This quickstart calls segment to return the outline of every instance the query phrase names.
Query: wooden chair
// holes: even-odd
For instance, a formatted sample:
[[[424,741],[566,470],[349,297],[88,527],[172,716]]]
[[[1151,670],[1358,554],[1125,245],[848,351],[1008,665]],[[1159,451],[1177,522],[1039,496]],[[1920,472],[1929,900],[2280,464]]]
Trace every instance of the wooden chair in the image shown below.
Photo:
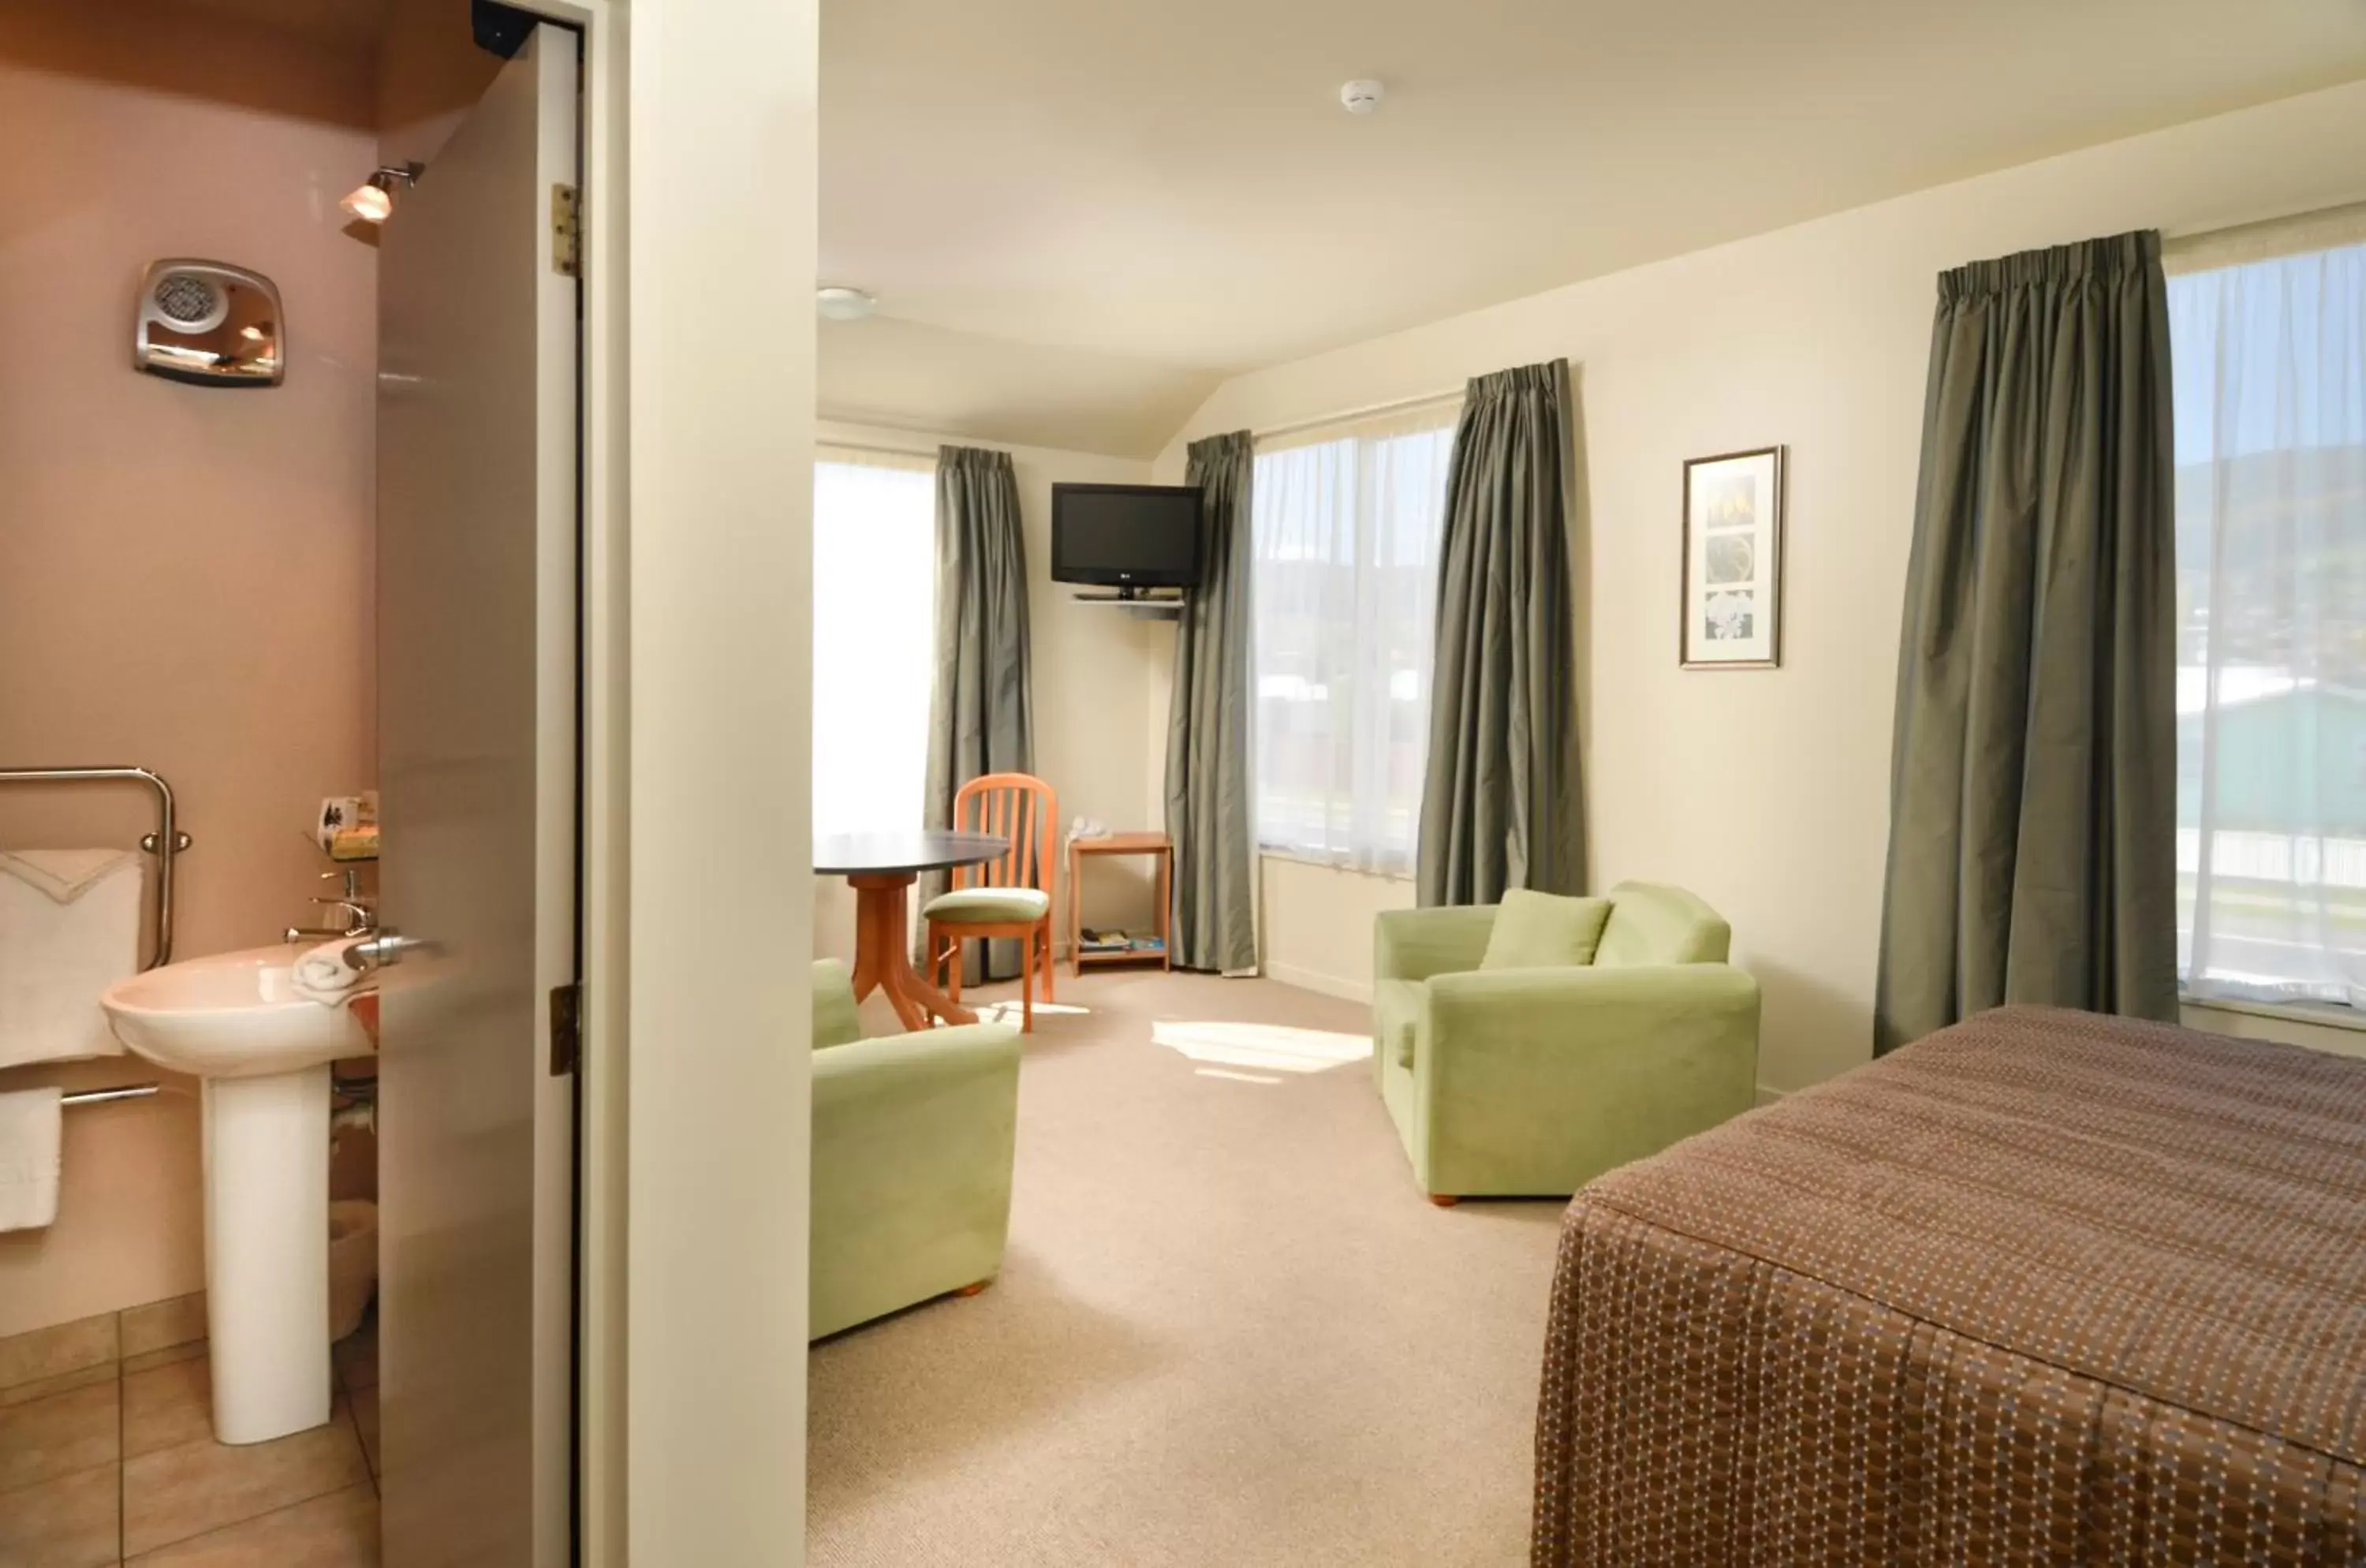
[[[953,831],[986,833],[1007,839],[1009,848],[1002,857],[953,872],[952,889],[925,906],[927,954],[932,976],[951,967],[942,982],[955,1004],[960,1001],[965,941],[1014,939],[1022,942],[1022,1029],[1031,1031],[1037,976],[1046,1003],[1053,1000],[1052,913],[1055,898],[1058,860],[1053,849],[1058,820],[1055,791],[1046,781],[1024,773],[1008,773],[979,776],[962,786],[955,798],[951,827]]]

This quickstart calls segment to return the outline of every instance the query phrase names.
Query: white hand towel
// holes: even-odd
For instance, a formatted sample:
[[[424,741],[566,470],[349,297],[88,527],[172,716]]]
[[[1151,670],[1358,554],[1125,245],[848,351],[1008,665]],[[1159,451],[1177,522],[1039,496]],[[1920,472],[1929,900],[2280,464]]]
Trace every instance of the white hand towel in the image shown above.
[[[100,998],[112,984],[137,972],[144,914],[143,871],[138,856],[123,852],[25,851],[0,858],[0,1068],[28,1063],[120,1055],[124,1049],[108,1027]],[[61,900],[57,888],[80,888]]]
[[[62,1134],[62,1091],[55,1087],[0,1093],[0,1232],[49,1226],[55,1221],[59,1189]]]
[[[299,954],[293,967],[291,980],[294,989],[306,998],[331,1008],[345,1006],[355,997],[375,989],[375,974],[347,960],[348,950],[371,938],[355,937],[324,942]]]
[[[0,851],[0,873],[16,876],[62,904],[72,903],[112,873],[136,862],[135,852],[112,849]]]

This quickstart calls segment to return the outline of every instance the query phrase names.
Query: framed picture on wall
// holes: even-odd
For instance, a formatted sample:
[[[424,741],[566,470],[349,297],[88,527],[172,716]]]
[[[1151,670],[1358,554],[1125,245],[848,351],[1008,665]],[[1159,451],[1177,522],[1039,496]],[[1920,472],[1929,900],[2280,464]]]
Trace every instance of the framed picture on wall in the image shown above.
[[[1779,665],[1780,647],[1785,447],[1775,446],[1686,461],[1684,468],[1680,664],[1686,669],[1768,669]]]

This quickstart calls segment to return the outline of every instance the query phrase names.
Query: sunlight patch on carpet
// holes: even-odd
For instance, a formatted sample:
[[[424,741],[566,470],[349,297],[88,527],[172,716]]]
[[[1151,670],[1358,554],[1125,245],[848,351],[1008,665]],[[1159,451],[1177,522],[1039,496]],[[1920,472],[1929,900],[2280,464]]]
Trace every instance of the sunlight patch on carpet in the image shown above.
[[[982,1021],[1020,1022],[1022,1019],[1022,1006],[1019,998],[977,1003],[975,1009]],[[1091,1010],[1086,1007],[1037,1000],[1032,1010],[1037,1015],[1049,1016],[1064,1015],[1089,1016]]]
[[[1253,1022],[1157,1021],[1152,1025],[1153,1043],[1175,1051],[1194,1061],[1220,1066],[1301,1074],[1321,1072],[1369,1058],[1373,1045],[1367,1036]]]

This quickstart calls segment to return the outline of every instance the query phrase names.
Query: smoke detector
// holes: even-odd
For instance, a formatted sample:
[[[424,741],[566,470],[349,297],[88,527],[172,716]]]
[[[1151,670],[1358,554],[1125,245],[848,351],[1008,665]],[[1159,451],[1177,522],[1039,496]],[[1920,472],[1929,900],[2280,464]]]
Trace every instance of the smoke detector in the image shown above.
[[[1370,115],[1379,107],[1384,92],[1383,84],[1377,80],[1358,79],[1346,82],[1339,90],[1340,101],[1348,113],[1359,116]]]
[[[819,315],[826,319],[840,321],[859,321],[871,315],[876,308],[876,298],[861,289],[844,286],[823,286],[817,290],[817,306]]]

